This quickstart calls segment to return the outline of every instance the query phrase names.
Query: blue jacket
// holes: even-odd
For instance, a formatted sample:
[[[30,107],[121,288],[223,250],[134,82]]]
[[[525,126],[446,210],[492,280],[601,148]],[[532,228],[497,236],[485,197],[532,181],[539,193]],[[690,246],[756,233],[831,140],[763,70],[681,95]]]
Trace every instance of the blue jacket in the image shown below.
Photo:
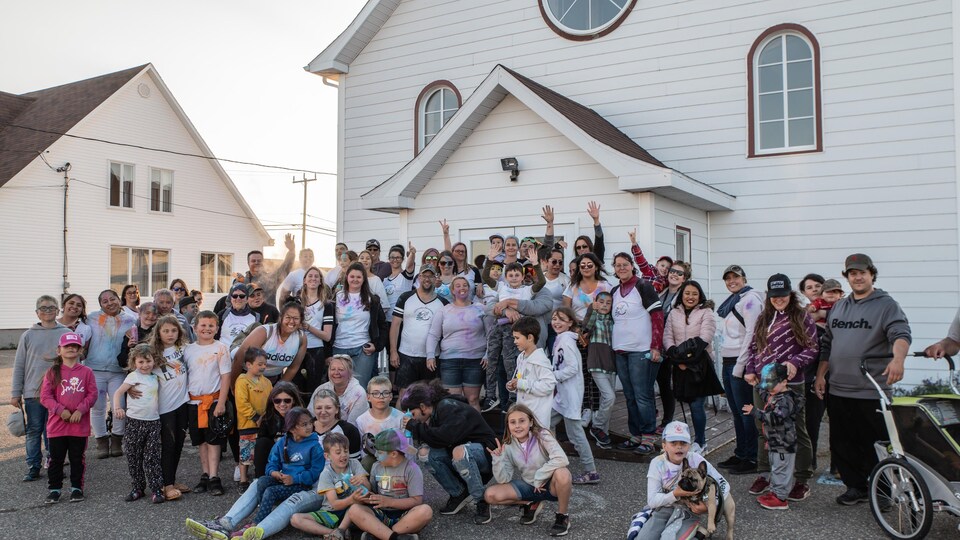
[[[319,437],[315,432],[297,443],[288,433],[278,439],[271,450],[265,472],[269,476],[276,470],[293,477],[296,484],[311,486],[316,483],[325,465],[325,461]],[[286,456],[284,449],[286,445]]]

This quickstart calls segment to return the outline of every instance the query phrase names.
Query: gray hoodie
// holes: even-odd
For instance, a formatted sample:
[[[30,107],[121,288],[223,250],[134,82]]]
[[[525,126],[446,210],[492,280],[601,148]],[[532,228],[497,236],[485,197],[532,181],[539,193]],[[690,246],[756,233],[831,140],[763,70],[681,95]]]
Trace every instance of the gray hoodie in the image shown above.
[[[58,323],[52,328],[44,328],[39,322],[25,331],[21,336],[16,350],[11,397],[39,398],[39,392],[43,377],[57,356],[57,350],[60,336],[71,331],[65,326]]]
[[[876,390],[859,369],[861,358],[866,355],[883,354],[892,355],[892,344],[900,338],[910,343],[911,337],[909,323],[899,304],[885,292],[877,288],[867,297],[856,302],[852,295],[839,300],[829,312],[826,323],[826,331],[821,341],[820,360],[829,362],[829,394],[842,397],[862,399],[879,399]],[[885,370],[889,360],[878,359],[866,362],[868,370],[889,396],[890,388],[885,384],[886,378],[879,375]]]

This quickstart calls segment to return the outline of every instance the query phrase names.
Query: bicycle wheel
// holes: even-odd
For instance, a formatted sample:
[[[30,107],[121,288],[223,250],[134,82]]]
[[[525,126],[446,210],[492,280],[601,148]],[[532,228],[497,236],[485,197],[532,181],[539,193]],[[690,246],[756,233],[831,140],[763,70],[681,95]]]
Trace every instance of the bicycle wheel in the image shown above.
[[[933,509],[928,488],[914,466],[901,459],[889,458],[880,462],[874,469],[871,475],[869,488],[870,506],[875,519],[889,537],[902,540],[911,540],[923,538],[928,534],[933,522]]]

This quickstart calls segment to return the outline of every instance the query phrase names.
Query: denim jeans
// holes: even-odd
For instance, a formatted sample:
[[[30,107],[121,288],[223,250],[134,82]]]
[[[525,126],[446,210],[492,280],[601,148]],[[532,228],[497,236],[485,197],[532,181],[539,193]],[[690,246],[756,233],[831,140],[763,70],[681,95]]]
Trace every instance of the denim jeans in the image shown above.
[[[594,415],[592,420],[594,428],[598,428],[605,432],[609,432],[610,414],[615,403],[616,395],[616,374],[612,373],[590,372],[590,376],[597,386],[600,395],[599,406]]]
[[[465,443],[466,454],[463,460],[454,460],[451,451],[441,448],[430,448],[426,461],[422,463],[447,493],[452,497],[461,496],[465,488],[476,501],[483,500],[485,486],[484,475],[488,478],[492,475],[492,466],[489,455],[481,443]]]
[[[108,435],[106,427],[107,401],[110,401],[111,407],[114,406],[113,397],[116,391],[123,383],[127,373],[121,372],[94,371],[95,378],[98,391],[98,398],[91,410],[91,423],[94,436],[98,438]],[[112,434],[122,436],[124,432],[125,420],[114,417],[112,423]],[[126,406],[122,401],[119,406]],[[125,401],[124,397],[120,398]]]
[[[374,376],[374,372],[377,367],[377,358],[378,352],[371,355],[365,354],[360,347],[345,349],[334,347],[333,354],[344,354],[350,356],[353,362],[353,374],[359,383],[361,387],[365,389],[370,379]]]
[[[290,496],[279,505],[265,518],[257,525],[264,530],[264,538],[278,533],[289,525],[291,517],[296,513],[307,512],[319,510],[322,506],[324,496],[319,494],[312,490],[304,490]],[[242,521],[252,514],[257,507],[266,488],[270,482],[263,481],[270,477],[260,477],[252,482],[248,488],[233,505],[228,512],[222,519],[231,531],[237,529]]]
[[[706,444],[705,434],[706,422],[705,401],[705,397],[699,397],[689,403],[690,410],[695,433],[694,440],[701,448]]]
[[[43,463],[43,455],[41,446],[46,436],[46,432],[45,428],[48,416],[48,411],[41,403],[38,398],[23,398],[23,405],[27,423],[26,428],[26,439],[25,443],[26,451],[26,462],[29,468],[35,470],[40,470]],[[49,443],[47,447],[49,451]]]
[[[733,455],[740,459],[756,462],[758,458],[757,445],[758,435],[755,423],[752,417],[743,415],[742,406],[753,403],[753,388],[741,378],[733,377],[734,364],[725,362],[723,366],[723,383],[727,399],[730,406],[735,431],[736,443]]]
[[[649,351],[636,352],[616,353],[617,374],[622,384],[628,412],[628,428],[632,436],[639,437],[645,434],[654,434],[656,429],[656,413],[654,393],[654,385],[660,364],[651,361]]]

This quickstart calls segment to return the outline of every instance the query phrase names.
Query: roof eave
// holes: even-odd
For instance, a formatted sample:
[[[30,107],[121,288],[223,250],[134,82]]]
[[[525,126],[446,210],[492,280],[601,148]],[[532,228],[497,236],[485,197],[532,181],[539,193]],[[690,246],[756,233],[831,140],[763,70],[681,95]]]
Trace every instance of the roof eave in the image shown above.
[[[337,79],[339,75],[347,73],[350,64],[379,31],[399,4],[401,0],[369,0],[364,6],[346,29],[305,67],[306,71],[332,79]]]
[[[736,197],[691,178],[677,171],[670,169],[664,169],[658,172],[654,171],[643,174],[633,174],[618,177],[618,188],[627,192],[652,192],[665,197],[704,211],[730,211],[735,209]]]

